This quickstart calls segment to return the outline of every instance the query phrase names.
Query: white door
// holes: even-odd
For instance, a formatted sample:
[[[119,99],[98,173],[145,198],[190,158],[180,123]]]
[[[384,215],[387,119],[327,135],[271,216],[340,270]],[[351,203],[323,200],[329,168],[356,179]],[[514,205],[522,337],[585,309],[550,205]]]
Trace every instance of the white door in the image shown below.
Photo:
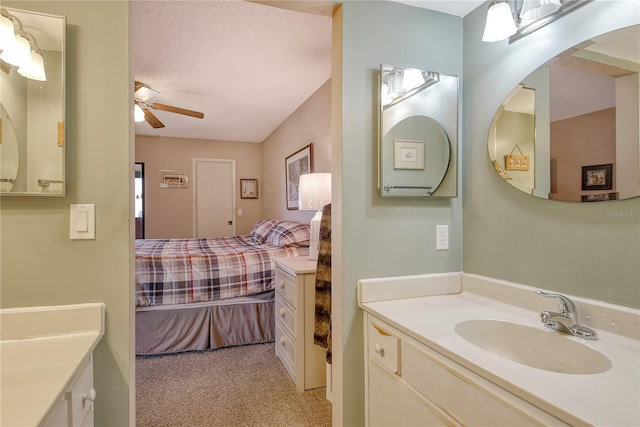
[[[194,221],[193,219],[194,228],[193,233],[195,238],[212,237],[224,237],[236,235],[235,214],[235,160],[193,158]]]

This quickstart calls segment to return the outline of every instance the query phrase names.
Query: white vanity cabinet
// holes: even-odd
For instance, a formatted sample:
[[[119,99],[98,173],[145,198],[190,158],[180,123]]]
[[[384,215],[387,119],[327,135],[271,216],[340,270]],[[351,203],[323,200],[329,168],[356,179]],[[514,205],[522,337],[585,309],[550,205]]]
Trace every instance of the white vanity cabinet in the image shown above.
[[[94,401],[96,397],[96,393],[93,387],[93,356],[89,355],[81,364],[63,393],[58,397],[53,407],[41,425],[44,427],[58,427],[62,426],[83,427],[94,427]]]
[[[363,315],[365,320],[366,396],[366,424],[371,426],[436,425],[516,425],[520,426],[551,425],[567,425],[556,418],[500,387],[481,377],[367,312]]]

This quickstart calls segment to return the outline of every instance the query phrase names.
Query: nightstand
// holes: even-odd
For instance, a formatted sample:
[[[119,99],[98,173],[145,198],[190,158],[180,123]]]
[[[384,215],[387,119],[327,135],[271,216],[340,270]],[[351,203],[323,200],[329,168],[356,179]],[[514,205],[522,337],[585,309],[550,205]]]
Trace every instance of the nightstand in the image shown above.
[[[315,281],[316,261],[312,261],[307,257],[288,257],[275,259],[275,308],[276,312],[275,333],[275,350],[276,354],[295,383],[298,392],[326,385],[325,349],[314,344],[313,339],[315,324]]]

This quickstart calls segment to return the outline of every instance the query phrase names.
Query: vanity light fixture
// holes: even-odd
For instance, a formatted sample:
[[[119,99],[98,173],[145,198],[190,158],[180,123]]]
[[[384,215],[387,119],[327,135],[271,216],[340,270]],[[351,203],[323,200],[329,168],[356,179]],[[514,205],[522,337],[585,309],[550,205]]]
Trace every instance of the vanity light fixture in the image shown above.
[[[487,14],[485,28],[482,40],[488,42],[494,42],[509,38],[509,44],[589,3],[595,0],[493,0],[490,4]]]
[[[381,98],[383,109],[388,108],[439,82],[439,73],[435,72],[431,72],[408,68],[404,69],[396,67],[392,67],[391,71],[384,71],[381,76]]]
[[[486,42],[493,42],[503,40],[516,33],[517,29],[511,8],[508,2],[504,1],[493,1],[488,10],[486,22],[482,40]]]
[[[562,5],[560,0],[524,0],[521,10],[519,14],[521,26],[529,24],[537,20],[556,12]]]
[[[13,21],[8,13],[2,8],[0,18],[0,50],[4,51],[12,47],[15,43],[15,30]]]
[[[5,9],[1,9],[0,14],[0,51],[0,60],[17,68],[20,75],[33,80],[46,81],[46,76],[44,62],[44,56],[42,52],[39,48],[35,37],[31,34],[23,30],[22,24],[18,18],[12,15]]]
[[[15,43],[5,50],[4,49],[0,55],[0,59],[14,66],[19,67],[30,62],[31,60],[31,47],[27,36],[25,32],[21,30],[17,30],[15,34]]]

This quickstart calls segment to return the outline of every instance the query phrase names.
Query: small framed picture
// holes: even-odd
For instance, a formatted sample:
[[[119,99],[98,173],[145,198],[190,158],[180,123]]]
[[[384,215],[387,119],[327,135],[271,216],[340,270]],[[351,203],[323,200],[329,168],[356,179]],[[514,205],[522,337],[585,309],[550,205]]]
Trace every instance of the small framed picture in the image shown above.
[[[285,158],[285,169],[286,201],[288,210],[298,210],[298,191],[299,179],[302,174],[311,173],[313,169],[312,144],[310,144],[290,155]]]
[[[394,169],[405,169],[424,170],[424,141],[417,141],[394,139]]]
[[[258,199],[258,179],[240,179],[240,195],[241,199]]]
[[[602,164],[604,165],[582,166],[582,190],[612,190],[612,164]]]
[[[159,170],[159,182],[160,188],[188,188],[188,176],[186,172],[181,170]]]

